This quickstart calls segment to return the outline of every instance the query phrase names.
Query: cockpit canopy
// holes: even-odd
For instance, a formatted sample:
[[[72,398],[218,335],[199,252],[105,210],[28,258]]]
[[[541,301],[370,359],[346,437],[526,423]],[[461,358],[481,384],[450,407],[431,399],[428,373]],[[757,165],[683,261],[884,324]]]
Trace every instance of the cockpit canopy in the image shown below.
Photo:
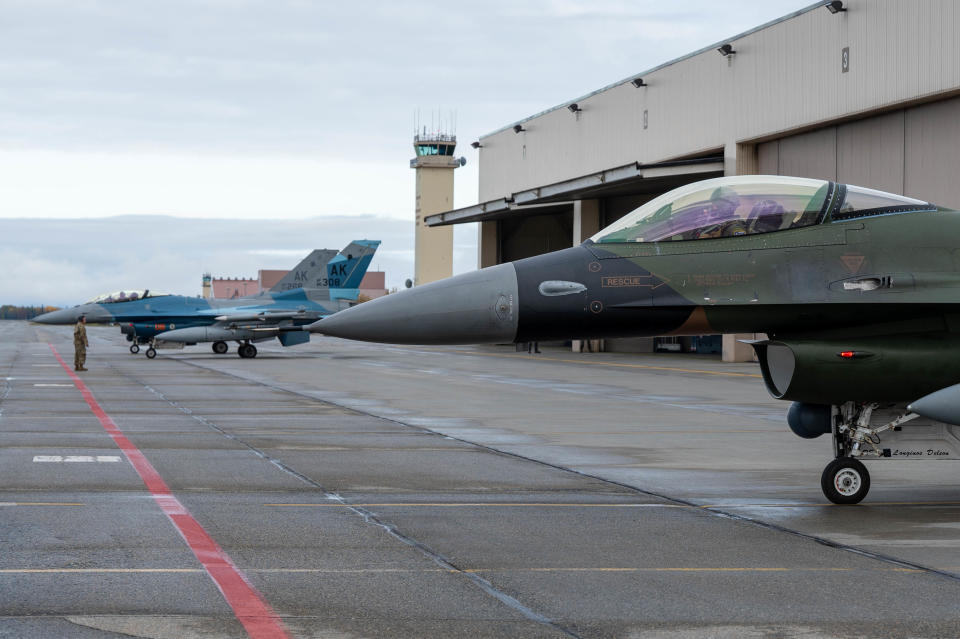
[[[751,175],[718,178],[689,184],[671,191],[648,202],[598,233],[591,240],[598,243],[678,241],[749,235],[799,228],[824,222],[830,212],[832,221],[894,212],[929,211],[937,208],[923,201],[855,186],[808,178]]]
[[[86,302],[88,304],[107,304],[133,301],[141,299],[165,296],[170,295],[167,293],[148,290],[129,290],[100,295]]]

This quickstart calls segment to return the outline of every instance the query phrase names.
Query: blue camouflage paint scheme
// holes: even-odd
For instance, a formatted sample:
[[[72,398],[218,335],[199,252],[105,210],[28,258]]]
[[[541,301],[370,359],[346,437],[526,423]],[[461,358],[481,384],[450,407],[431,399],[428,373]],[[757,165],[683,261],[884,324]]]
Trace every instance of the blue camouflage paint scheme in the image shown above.
[[[360,283],[380,242],[375,240],[356,240],[326,264],[329,287],[262,292],[258,295],[234,299],[206,299],[199,297],[159,294],[134,300],[103,303],[88,303],[44,314],[32,321],[43,324],[73,324],[83,315],[90,324],[117,324],[130,340],[143,344],[155,339],[164,340],[163,334],[184,329],[220,325],[228,329],[249,333],[252,328],[276,327],[296,331],[267,334],[260,338],[241,337],[237,339],[256,341],[277,337],[283,346],[291,346],[309,341],[309,334],[296,329],[345,308],[358,297]],[[272,314],[285,314],[276,319]]]

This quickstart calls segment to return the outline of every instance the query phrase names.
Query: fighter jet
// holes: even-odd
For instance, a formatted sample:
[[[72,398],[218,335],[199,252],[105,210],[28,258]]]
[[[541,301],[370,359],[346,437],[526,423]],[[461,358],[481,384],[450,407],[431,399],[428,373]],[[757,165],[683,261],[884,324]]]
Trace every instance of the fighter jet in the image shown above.
[[[118,324],[130,343],[130,353],[138,353],[142,344],[149,344],[145,355],[153,360],[158,346],[174,345],[178,347],[211,341],[214,354],[224,354],[229,350],[228,341],[236,341],[238,355],[243,358],[257,357],[256,343],[276,337],[284,347],[310,341],[304,326],[347,307],[358,298],[360,283],[380,242],[368,240],[356,240],[338,253],[333,250],[315,250],[271,289],[254,296],[231,299],[212,299],[172,295],[148,290],[126,291],[99,296],[84,304],[38,316],[32,321],[44,324],[72,324],[82,315],[92,324]]]
[[[960,213],[921,200],[831,181],[778,176],[736,176],[691,183],[651,200],[576,247],[491,267],[415,288],[352,308],[311,325],[308,330],[352,339],[417,344],[497,343],[638,336],[762,333],[768,338],[752,341],[767,390],[773,397],[791,402],[787,424],[800,437],[832,436],[834,458],[821,474],[821,486],[826,497],[837,504],[859,503],[869,491],[870,476],[862,460],[960,458],[960,307]]]

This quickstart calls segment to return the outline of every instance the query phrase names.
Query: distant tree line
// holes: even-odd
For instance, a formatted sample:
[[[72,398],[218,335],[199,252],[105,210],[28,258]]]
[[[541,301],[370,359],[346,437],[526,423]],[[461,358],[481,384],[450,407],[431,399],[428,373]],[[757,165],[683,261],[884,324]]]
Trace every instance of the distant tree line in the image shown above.
[[[58,310],[58,307],[50,306],[26,306],[0,305],[0,320],[28,320],[47,312]]]

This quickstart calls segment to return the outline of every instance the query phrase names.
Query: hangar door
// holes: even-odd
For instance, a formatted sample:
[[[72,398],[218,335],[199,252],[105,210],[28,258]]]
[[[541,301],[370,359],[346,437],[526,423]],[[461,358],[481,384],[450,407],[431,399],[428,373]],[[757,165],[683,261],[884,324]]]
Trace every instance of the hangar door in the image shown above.
[[[792,175],[840,181],[923,199],[951,208],[960,208],[960,97],[895,111],[857,121],[829,127],[757,145],[758,172],[762,174]]]
[[[500,263],[534,256],[570,247],[573,230],[573,214],[572,209],[565,213],[546,215],[533,215],[502,219],[499,221]]]

